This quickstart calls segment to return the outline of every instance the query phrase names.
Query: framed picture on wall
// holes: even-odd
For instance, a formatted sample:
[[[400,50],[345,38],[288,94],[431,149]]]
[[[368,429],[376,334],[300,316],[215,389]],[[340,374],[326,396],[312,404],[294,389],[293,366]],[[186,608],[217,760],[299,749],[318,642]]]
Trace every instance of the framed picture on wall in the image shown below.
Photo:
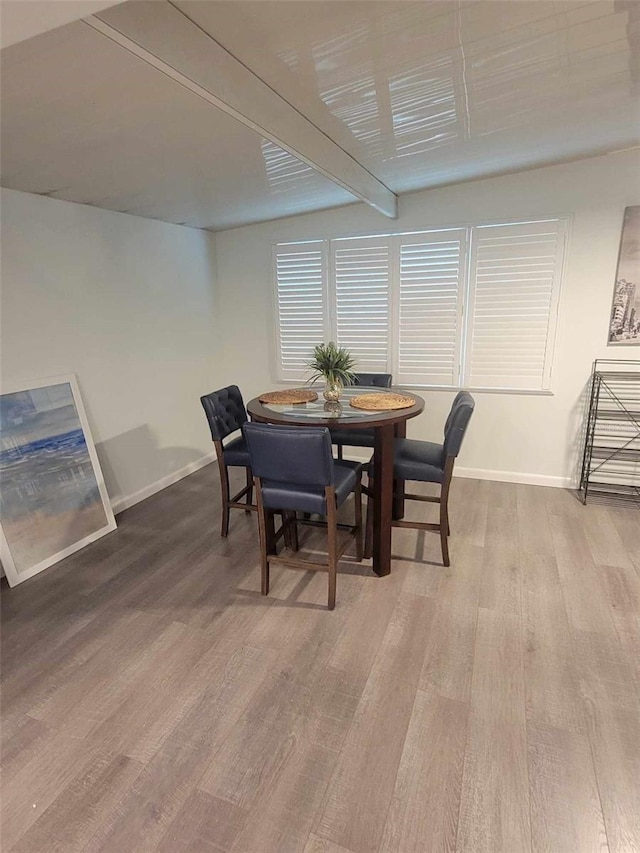
[[[610,321],[608,341],[608,345],[640,345],[640,206],[632,206],[625,209]]]
[[[0,397],[0,475],[2,486],[0,497],[0,557],[10,587],[20,583],[114,529],[116,524],[106,490],[75,377],[70,375],[25,384],[16,388],[3,388]]]

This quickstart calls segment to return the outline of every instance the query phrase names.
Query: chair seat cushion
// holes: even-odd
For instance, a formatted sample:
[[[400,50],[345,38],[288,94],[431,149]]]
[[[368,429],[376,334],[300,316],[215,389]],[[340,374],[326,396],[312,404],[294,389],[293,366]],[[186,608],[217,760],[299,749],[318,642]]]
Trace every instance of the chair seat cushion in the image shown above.
[[[429,482],[442,483],[444,478],[444,450],[442,444],[402,438],[404,439],[396,439],[394,447],[394,473],[397,478],[402,479]]]
[[[369,429],[330,429],[331,438],[332,444],[343,446],[373,447],[375,439],[374,428]]]
[[[394,445],[394,477],[405,480],[412,480],[426,482],[442,483],[444,478],[444,450],[442,445],[430,442],[407,439],[396,439]],[[374,464],[372,459],[367,470],[371,478],[374,472]]]
[[[262,495],[265,508],[279,510],[293,510],[323,515],[327,512],[324,488],[313,488],[281,482],[273,480],[267,481],[262,480]],[[341,505],[348,496],[355,488],[362,465],[358,463],[346,460],[334,460],[334,480],[337,506]]]
[[[223,453],[224,463],[229,466],[237,466],[250,467],[250,458],[246,442],[243,436],[239,436],[224,446]]]

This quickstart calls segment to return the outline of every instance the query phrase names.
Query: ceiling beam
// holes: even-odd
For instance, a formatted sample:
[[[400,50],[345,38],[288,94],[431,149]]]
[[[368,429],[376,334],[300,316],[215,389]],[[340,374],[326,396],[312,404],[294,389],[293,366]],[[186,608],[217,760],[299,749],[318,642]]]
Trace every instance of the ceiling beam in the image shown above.
[[[54,0],[31,0],[24,2],[17,0],[0,0],[0,46],[4,48],[100,11],[121,1],[122,0]]]
[[[184,87],[271,141],[388,217],[397,217],[397,196],[334,141],[180,11],[164,0],[152,2],[125,3],[85,19],[85,23],[157,69]]]

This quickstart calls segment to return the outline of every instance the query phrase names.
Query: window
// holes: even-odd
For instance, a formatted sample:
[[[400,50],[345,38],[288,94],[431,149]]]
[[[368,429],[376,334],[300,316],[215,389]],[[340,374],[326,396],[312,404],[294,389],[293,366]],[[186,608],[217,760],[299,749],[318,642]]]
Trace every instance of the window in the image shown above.
[[[278,244],[275,249],[278,326],[278,378],[298,382],[307,378],[306,363],[315,344],[331,339],[354,352],[359,371],[391,372],[398,384],[413,386],[539,391],[549,389],[554,332],[566,233],[566,220],[553,219],[531,222],[477,226],[397,235]]]
[[[353,354],[360,370],[364,372],[386,372],[390,357],[389,312],[391,265],[389,241],[385,237],[361,240],[345,241],[333,241],[331,247],[331,265],[332,279],[330,283],[331,305],[335,314],[331,327],[333,338],[339,345],[348,348]]]
[[[322,241],[285,246],[278,246],[276,254],[279,355],[279,367],[283,379],[301,378],[313,347],[318,343],[322,343],[330,332],[327,319],[326,267],[325,248]]]
[[[432,232],[399,239],[398,284],[398,352],[393,374],[398,384],[416,385],[456,386],[459,377],[462,330],[462,284],[465,262],[465,229],[452,231]]]

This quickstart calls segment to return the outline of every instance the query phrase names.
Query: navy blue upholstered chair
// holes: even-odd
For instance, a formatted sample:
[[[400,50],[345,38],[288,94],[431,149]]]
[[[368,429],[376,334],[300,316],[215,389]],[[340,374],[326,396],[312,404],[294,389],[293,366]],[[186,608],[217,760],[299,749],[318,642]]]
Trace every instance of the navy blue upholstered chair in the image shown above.
[[[450,566],[448,543],[450,531],[448,512],[448,496],[455,460],[459,453],[475,404],[473,397],[466,391],[461,391],[456,395],[445,423],[443,444],[401,438],[395,439],[394,452],[394,479],[424,482],[438,483],[441,487],[439,496],[431,496],[404,494],[405,499],[436,503],[440,506],[439,523],[430,523],[394,520],[393,526],[439,532],[444,566]],[[370,556],[372,544],[373,524],[373,516],[372,507],[368,504],[365,555]],[[369,476],[373,477],[373,469],[370,465]]]
[[[342,446],[355,446],[369,448],[374,448],[374,429],[352,429],[344,430],[332,429],[331,434],[332,444],[336,445],[338,459],[342,459],[343,453]],[[354,385],[359,386],[391,388],[392,383],[392,375],[388,373],[356,373]]]
[[[222,499],[222,516],[221,537],[227,537],[229,525],[229,512],[231,508],[243,508],[247,513],[258,508],[252,503],[253,485],[249,455],[245,439],[241,434],[224,445],[223,441],[231,434],[241,429],[248,419],[241,392],[237,386],[233,385],[200,397],[208,421],[216,452],[220,476]],[[234,496],[230,498],[228,470],[230,466],[244,467],[246,471],[246,486]],[[245,502],[240,502],[244,496]]]
[[[263,596],[269,593],[269,566],[278,561],[290,567],[306,569],[322,569],[328,571],[328,609],[335,607],[337,564],[349,541],[339,550],[337,543],[338,528],[337,511],[351,493],[355,493],[355,525],[349,529],[356,539],[356,560],[362,560],[362,532],[361,465],[354,462],[333,460],[329,430],[323,427],[306,428],[247,423],[242,429],[247,442],[256,490],[261,550],[261,586]],[[297,551],[297,512],[325,515],[328,535],[328,562],[323,564],[288,556],[277,556],[276,545],[281,533],[285,532],[285,540]],[[280,532],[275,531],[274,512],[282,512],[283,522]]]

